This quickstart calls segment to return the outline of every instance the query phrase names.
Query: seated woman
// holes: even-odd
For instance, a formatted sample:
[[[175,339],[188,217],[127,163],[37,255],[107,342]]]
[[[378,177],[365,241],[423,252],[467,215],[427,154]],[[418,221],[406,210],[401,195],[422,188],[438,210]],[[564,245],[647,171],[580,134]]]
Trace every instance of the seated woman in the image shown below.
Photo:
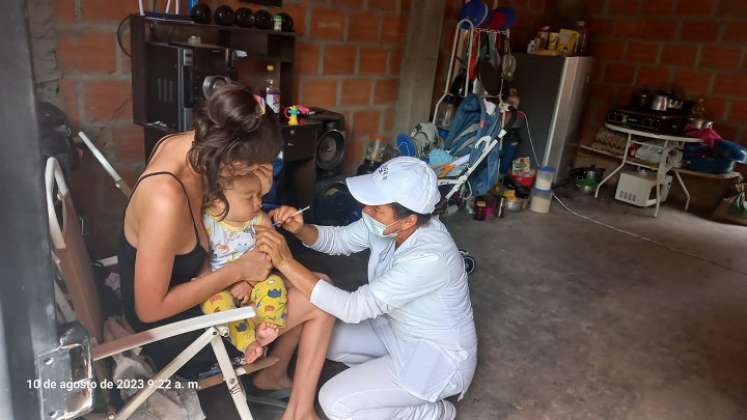
[[[272,163],[282,146],[279,130],[273,119],[265,115],[251,91],[239,86],[230,86],[217,91],[195,116],[195,130],[163,138],[157,145],[132,194],[124,215],[124,223],[118,256],[126,316],[135,330],[140,331],[169,323],[203,315],[199,305],[216,293],[241,281],[256,283],[266,280],[272,265],[265,253],[249,251],[230,264],[210,273],[208,263],[208,237],[201,217],[203,205],[214,198],[225,199],[224,188],[234,177],[252,174],[260,179],[262,195],[270,189],[272,178]],[[259,389],[282,389],[292,385],[287,373],[289,360],[298,344],[298,356],[290,401],[281,419],[318,419],[314,409],[315,392],[333,324],[333,318],[312,306],[299,291],[290,290],[288,296],[288,317],[273,352],[281,361],[255,375],[254,382]],[[160,370],[202,333],[184,334],[146,346],[144,350]],[[179,373],[190,378],[209,368],[216,360],[209,346],[191,360]],[[238,353],[229,345],[228,350]]]
[[[368,283],[351,293],[335,287],[301,265],[291,255],[283,236],[271,229],[257,226],[257,248],[271,256],[274,266],[315,305],[338,318],[327,357],[352,367],[328,381],[320,390],[319,403],[329,419],[388,419],[453,420],[456,415],[455,405],[444,398],[455,395],[463,396],[471,382],[477,363],[477,340],[464,262],[451,236],[437,217],[432,217],[440,197],[435,174],[427,164],[417,159],[400,157],[383,164],[375,173],[346,179],[352,196],[364,206],[362,219],[345,227],[307,226],[293,208],[280,208],[271,214],[275,220],[283,222],[283,227],[313,249],[326,253],[347,255],[369,249]]]

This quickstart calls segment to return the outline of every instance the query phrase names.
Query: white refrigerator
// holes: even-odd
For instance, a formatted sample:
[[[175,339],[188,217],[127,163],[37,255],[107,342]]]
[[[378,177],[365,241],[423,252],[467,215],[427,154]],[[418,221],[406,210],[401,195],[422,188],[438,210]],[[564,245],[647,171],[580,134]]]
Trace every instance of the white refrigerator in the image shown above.
[[[580,124],[584,104],[588,91],[593,62],[593,57],[556,57],[525,54],[515,54],[517,66],[513,80],[508,83],[509,87],[516,88],[521,99],[519,109],[527,114],[529,126],[539,162],[535,161],[529,142],[527,130],[523,128],[518,131],[521,140],[516,156],[530,156],[535,165],[550,166],[556,168],[554,183],[562,182],[568,177],[580,139]]]

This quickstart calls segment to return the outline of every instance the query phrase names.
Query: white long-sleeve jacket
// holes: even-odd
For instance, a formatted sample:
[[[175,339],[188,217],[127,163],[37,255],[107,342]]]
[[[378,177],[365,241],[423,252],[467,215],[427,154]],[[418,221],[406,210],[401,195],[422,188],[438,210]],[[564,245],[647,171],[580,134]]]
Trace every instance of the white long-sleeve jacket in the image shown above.
[[[347,323],[357,323],[371,318],[374,329],[387,348],[394,362],[398,381],[412,394],[429,401],[441,399],[448,385],[450,393],[465,393],[472,379],[477,359],[477,341],[464,263],[452,238],[444,226],[436,217],[419,228],[396,250],[394,240],[370,234],[362,220],[343,227],[317,226],[319,238],[310,248],[332,255],[347,255],[369,249],[368,283],[351,293],[324,282],[318,282],[310,295],[313,304]]]

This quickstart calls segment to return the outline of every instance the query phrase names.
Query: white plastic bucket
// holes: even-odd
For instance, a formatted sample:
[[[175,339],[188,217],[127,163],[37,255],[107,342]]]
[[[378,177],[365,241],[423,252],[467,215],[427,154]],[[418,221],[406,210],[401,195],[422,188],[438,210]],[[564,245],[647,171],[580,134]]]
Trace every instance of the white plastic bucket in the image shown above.
[[[530,210],[537,213],[549,213],[550,207],[551,206],[553,193],[552,190],[544,190],[536,188],[533,188],[531,194],[530,206]]]
[[[548,166],[542,166],[537,168],[537,176],[534,187],[540,190],[548,191],[552,189],[552,185],[556,170],[552,167]]]

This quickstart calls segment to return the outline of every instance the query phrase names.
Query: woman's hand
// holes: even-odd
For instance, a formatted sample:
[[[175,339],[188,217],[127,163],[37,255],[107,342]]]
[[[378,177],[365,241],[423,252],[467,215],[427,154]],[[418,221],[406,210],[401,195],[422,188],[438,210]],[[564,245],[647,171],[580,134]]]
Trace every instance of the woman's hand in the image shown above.
[[[260,252],[256,249],[248,252],[247,252],[238,259],[228,265],[236,269],[238,278],[234,279],[232,283],[238,280],[244,280],[250,283],[256,283],[265,280],[268,276],[272,268],[272,262],[265,252]]]
[[[270,190],[272,186],[273,178],[273,169],[271,164],[264,164],[260,165],[257,165],[251,168],[250,173],[251,173],[259,178],[261,189],[262,195],[267,194]]]
[[[293,257],[285,239],[281,234],[270,227],[259,225],[255,226],[257,234],[256,245],[255,249],[268,255],[272,261],[272,264],[277,268],[282,271],[282,266],[286,263],[292,261]]]
[[[253,288],[249,282],[245,281],[239,281],[230,287],[229,291],[232,296],[239,301],[244,305],[249,302],[251,294]]]
[[[295,235],[299,233],[304,226],[303,214],[296,214],[298,209],[288,206],[282,206],[269,212],[269,216],[272,218],[273,222],[280,222],[283,229]]]

